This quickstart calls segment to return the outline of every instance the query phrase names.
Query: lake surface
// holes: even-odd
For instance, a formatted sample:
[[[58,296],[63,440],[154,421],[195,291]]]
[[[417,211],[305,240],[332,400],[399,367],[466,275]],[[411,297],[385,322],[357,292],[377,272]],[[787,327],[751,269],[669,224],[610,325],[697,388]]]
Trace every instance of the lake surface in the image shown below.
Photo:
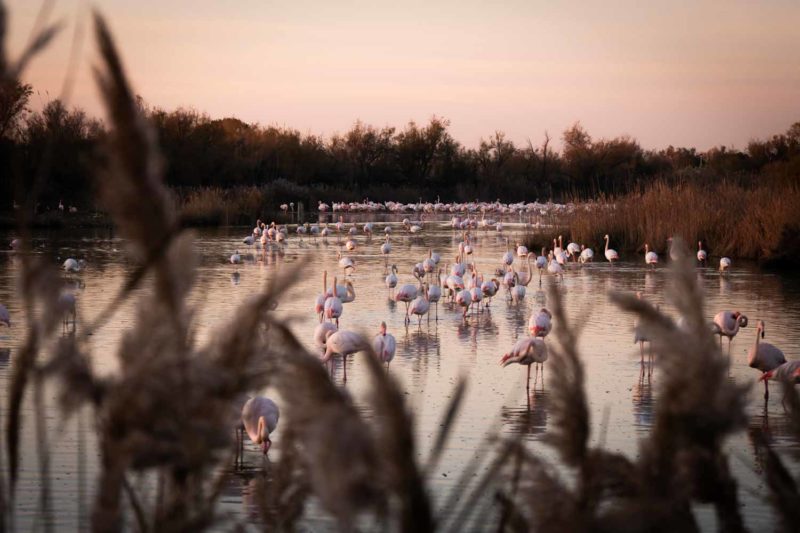
[[[356,301],[345,304],[340,326],[374,335],[383,320],[398,340],[397,354],[388,371],[400,381],[415,417],[418,447],[425,458],[456,383],[462,375],[468,380],[467,394],[444,456],[429,481],[438,506],[457,485],[463,466],[473,458],[488,432],[498,429],[504,435],[521,434],[532,452],[555,459],[543,439],[548,430],[548,385],[538,385],[525,394],[525,366],[500,367],[498,360],[525,332],[530,313],[547,304],[547,289],[555,280],[545,275],[541,291],[535,276],[521,305],[510,304],[502,290],[487,312],[462,320],[460,311],[439,303],[437,319],[404,326],[405,305],[392,302],[384,286],[385,266],[380,251],[383,224],[379,224],[370,243],[359,233],[359,247],[350,254],[358,266],[351,277],[356,291]],[[657,366],[651,379],[642,379],[639,349],[633,342],[633,318],[621,312],[606,299],[608,291],[641,291],[645,298],[669,310],[665,295],[668,272],[663,264],[654,269],[645,266],[642,255],[627,258],[613,267],[604,261],[568,268],[563,283],[567,313],[573,319],[590,310],[579,344],[585,368],[595,444],[603,433],[606,448],[634,457],[640,440],[651,428],[659,377]],[[190,297],[195,308],[198,338],[201,343],[230,317],[235,308],[281,270],[298,269],[299,282],[281,298],[277,313],[293,320],[293,330],[310,350],[316,350],[311,334],[318,323],[312,307],[321,287],[322,270],[339,276],[337,238],[300,241],[292,232],[283,252],[261,256],[241,243],[251,228],[227,228],[194,232],[199,261],[197,286]],[[783,349],[789,360],[800,356],[800,280],[737,261],[728,275],[722,276],[712,268],[698,268],[708,319],[722,309],[741,310],[751,322],[732,342],[730,378],[737,383],[755,383],[760,373],[747,367],[746,354],[754,339],[756,318],[766,320],[767,340]],[[52,446],[51,463],[56,526],[68,530],[86,526],[84,512],[94,496],[86,492],[96,476],[97,454],[87,412],[64,422],[55,406],[54,391],[45,390],[46,422]],[[124,253],[124,243],[105,230],[39,232],[35,236],[34,249],[59,266],[67,256],[87,260],[88,268],[76,276],[82,283],[78,303],[79,324],[92,320],[104,309],[132,268]],[[732,470],[738,479],[747,524],[755,530],[775,528],[775,517],[766,500],[767,490],[748,430],[728,441]],[[412,266],[427,256],[429,248],[441,254],[443,263],[453,261],[461,236],[441,223],[429,223],[422,235],[410,237],[395,222],[390,263],[398,266],[400,283],[413,283]],[[0,328],[0,400],[5,415],[10,372],[24,333],[24,314],[14,284],[20,269],[10,252],[0,252],[0,299],[11,311],[14,328]],[[32,400],[25,403],[22,470],[15,505],[15,522],[20,529],[36,529],[39,479]],[[750,428],[765,427],[783,458],[800,451],[800,443],[791,433],[777,392],[765,406],[761,387],[752,387],[748,407]],[[231,477],[221,501],[221,512],[238,520],[251,521],[256,514],[251,502],[253,473],[261,467],[261,454],[252,446],[246,453],[247,470]],[[134,323],[132,300],[89,339],[96,369],[114,372],[116,347],[123,333]],[[475,230],[473,258],[481,272],[492,274],[506,249],[505,236],[520,237],[523,228],[511,225],[501,237],[494,231]],[[369,380],[360,355],[348,358],[348,383],[342,383],[340,370],[334,378],[361,402]],[[713,510],[701,506],[695,510],[704,529],[715,529]],[[313,530],[330,523],[312,506],[306,523]],[[344,215],[346,220],[387,220],[388,215]],[[236,249],[246,257],[243,265],[231,265],[227,260]],[[597,259],[602,258],[602,243],[593,243]],[[280,427],[272,439],[280,449]],[[0,234],[0,242],[6,243],[11,236]],[[605,415],[609,426],[599,431]]]

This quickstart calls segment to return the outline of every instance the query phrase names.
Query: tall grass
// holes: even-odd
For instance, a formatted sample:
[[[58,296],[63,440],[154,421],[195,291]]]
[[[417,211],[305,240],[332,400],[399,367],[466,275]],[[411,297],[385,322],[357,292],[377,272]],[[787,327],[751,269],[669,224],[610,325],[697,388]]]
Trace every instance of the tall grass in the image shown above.
[[[642,191],[619,197],[605,197],[593,202],[577,203],[575,210],[564,220],[573,240],[602,248],[604,234],[609,234],[613,248],[626,251],[643,250],[644,242],[659,251],[668,250],[667,238],[681,235],[693,249],[701,239],[705,248],[715,255],[755,259],[780,259],[790,255],[792,251],[782,249],[800,230],[800,186],[759,186],[751,188],[736,184],[724,184],[704,186],[692,184],[673,185],[661,182],[655,184]]]
[[[652,342],[662,371],[654,429],[635,460],[590,445],[590,419],[576,324],[587,322],[566,317],[558,292],[551,293],[555,322],[549,409],[553,419],[548,442],[557,451],[564,469],[560,473],[515,439],[491,433],[440,509],[431,500],[427,474],[443,452],[448,433],[457,421],[464,385],[457,386],[426,468],[417,457],[413,417],[398,385],[369,352],[362,360],[369,373],[372,414],[361,415],[346,392],[333,383],[316,356],[307,352],[286,325],[267,312],[292,280],[281,278],[242,305],[206,345],[198,345],[192,329],[193,312],[185,300],[195,278],[191,239],[182,232],[169,195],[162,182],[160,156],[148,124],[142,120],[105,23],[98,17],[94,23],[103,61],[96,74],[112,126],[107,141],[106,163],[100,175],[103,201],[126,240],[130,254],[138,265],[108,309],[94,323],[82,324],[78,334],[53,340],[59,313],[57,274],[53,268],[22,253],[21,291],[30,315],[26,340],[14,361],[5,439],[10,465],[0,484],[1,527],[10,530],[20,458],[21,403],[31,382],[49,379],[59,387],[59,405],[66,417],[85,407],[93,411],[102,461],[93,487],[92,530],[199,531],[215,526],[238,529],[215,513],[233,451],[234,408],[242,396],[272,385],[285,402],[279,458],[256,486],[265,530],[296,530],[305,505],[313,496],[341,530],[359,529],[365,516],[385,530],[415,531],[480,529],[526,531],[689,531],[698,529],[690,506],[699,501],[715,506],[721,530],[743,530],[737,483],[731,478],[724,440],[744,425],[744,390],[728,379],[728,362],[708,333],[695,276],[686,258],[675,263],[672,302],[687,320],[688,332],[679,333],[674,322],[647,303],[627,295],[611,295],[621,308],[637,315]],[[139,300],[135,322],[118,345],[119,373],[102,377],[95,372],[85,338],[113,317],[118,305],[143,283],[154,287]],[[796,529],[797,490],[775,456],[768,483],[787,529]],[[49,509],[48,437],[41,406],[37,409],[42,515]],[[139,492],[129,478],[142,473],[159,479],[154,493]],[[476,475],[483,460],[490,461],[481,476]]]

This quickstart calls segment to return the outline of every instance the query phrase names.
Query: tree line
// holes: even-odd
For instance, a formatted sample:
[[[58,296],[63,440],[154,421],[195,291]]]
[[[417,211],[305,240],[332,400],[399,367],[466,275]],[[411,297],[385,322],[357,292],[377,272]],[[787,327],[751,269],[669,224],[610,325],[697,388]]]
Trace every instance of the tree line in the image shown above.
[[[148,107],[140,100],[141,108],[154,127],[166,161],[166,183],[178,191],[200,187],[233,188],[239,186],[278,184],[289,194],[313,190],[315,198],[335,201],[368,197],[374,200],[415,200],[420,197],[448,201],[483,199],[507,201],[584,199],[641,189],[656,181],[710,183],[733,181],[742,184],[796,184],[800,175],[800,122],[792,124],[786,132],[750,142],[742,151],[721,146],[701,153],[694,148],[643,149],[635,139],[625,136],[597,140],[578,122],[562,133],[562,151],[554,150],[548,133],[536,144],[517,145],[498,130],[481,141],[477,148],[465,147],[451,136],[447,119],[433,116],[426,125],[410,122],[402,127],[376,127],[357,121],[348,131],[326,138],[289,128],[251,124],[232,117],[217,119],[190,109],[167,110]],[[40,111],[29,110],[32,86],[7,82],[0,87],[0,211],[10,210],[14,204],[23,205],[27,195],[35,193],[41,209],[49,209],[61,202],[86,208],[92,203],[94,171],[101,156],[105,125],[80,109],[66,107],[59,99],[48,102]]]

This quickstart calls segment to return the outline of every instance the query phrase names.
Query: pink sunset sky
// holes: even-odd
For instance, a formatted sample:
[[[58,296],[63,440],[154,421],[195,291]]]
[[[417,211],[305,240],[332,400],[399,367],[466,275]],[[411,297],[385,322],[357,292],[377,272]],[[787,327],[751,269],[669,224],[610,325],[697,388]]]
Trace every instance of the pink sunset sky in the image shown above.
[[[798,0],[653,2],[626,0],[597,2],[509,1],[365,1],[175,0],[96,0],[62,0],[54,3],[50,19],[64,22],[64,31],[24,74],[37,91],[34,108],[60,93],[67,70],[76,23],[84,27],[71,103],[97,116],[103,116],[90,69],[98,58],[91,31],[90,4],[107,16],[136,91],[151,105],[165,108],[190,107],[214,117],[235,116],[249,122],[284,126],[326,136],[347,130],[357,119],[378,126],[425,122],[434,114],[449,119],[453,136],[468,147],[500,129],[517,143],[540,142],[546,129],[554,138],[577,120],[596,138],[631,134],[645,147],[694,146],[703,149],[722,144],[744,149],[748,141],[784,131],[800,118],[800,7]],[[24,47],[42,3],[35,0],[8,0],[10,52],[16,54]]]

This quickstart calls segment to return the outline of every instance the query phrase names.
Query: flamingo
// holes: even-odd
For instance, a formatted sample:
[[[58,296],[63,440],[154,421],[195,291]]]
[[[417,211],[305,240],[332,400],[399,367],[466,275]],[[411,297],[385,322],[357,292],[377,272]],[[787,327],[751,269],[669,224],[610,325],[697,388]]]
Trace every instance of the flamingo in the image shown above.
[[[256,241],[254,235],[250,235],[246,237],[245,237],[242,242],[247,245],[250,246],[254,245]]]
[[[405,303],[406,307],[406,317],[405,321],[408,322],[409,307],[409,303],[414,300],[417,296],[417,286],[413,284],[405,284],[399,289],[395,295],[395,301]]]
[[[347,356],[366,349],[368,346],[360,335],[354,332],[345,330],[339,330],[329,336],[326,343],[326,350],[322,358],[322,362],[326,363],[335,355],[341,356],[343,360],[344,378],[346,382],[346,362]]]
[[[649,265],[655,266],[658,262],[658,256],[656,252],[650,251],[649,246],[646,242],[645,244],[645,263]]]
[[[733,311],[725,310],[716,314],[714,318],[713,333],[719,335],[720,349],[722,345],[722,336],[728,337],[729,341],[728,351],[730,351],[730,346],[733,338],[738,332],[740,327],[746,327],[748,323],[747,317],[738,311]]]
[[[386,286],[390,289],[394,289],[397,285],[398,281],[397,273],[397,269],[396,265],[392,265],[390,273],[386,276],[385,281]]]
[[[613,263],[619,259],[619,255],[616,250],[609,248],[609,236],[607,233],[604,237],[605,241],[605,256],[608,261]]]
[[[499,289],[499,282],[494,277],[490,280],[485,280],[481,285],[481,290],[483,293],[484,298],[485,298],[489,301],[484,305],[488,308],[491,302],[491,300],[496,294]]]
[[[553,257],[552,251],[549,255],[549,262],[547,268],[549,273],[555,276],[560,276],[562,283],[563,281],[563,268]]]
[[[719,266],[719,271],[721,272],[725,272],[731,267],[732,263],[731,259],[727,257],[723,257],[720,259]]]
[[[76,310],[76,297],[74,293],[68,290],[63,290],[60,294],[58,300],[58,307],[63,314],[63,325],[65,329],[70,323],[71,318],[73,332],[75,328],[77,311]]]
[[[229,260],[231,264],[240,264],[242,261],[241,256],[237,250],[231,255]]]
[[[348,239],[345,243],[345,247],[348,251],[352,251],[356,249],[357,245],[356,241],[352,239]]]
[[[396,348],[396,340],[393,335],[387,333],[387,327],[385,322],[381,322],[379,333],[373,339],[372,346],[376,355],[381,362],[386,364],[388,369],[390,362],[394,359]]]
[[[260,445],[264,456],[268,453],[272,443],[269,435],[274,431],[278,423],[279,417],[279,410],[275,402],[265,397],[257,396],[248,400],[242,409],[241,419],[245,430],[253,443]]]
[[[346,278],[348,274],[348,268],[351,272],[355,270],[355,265],[353,259],[349,257],[343,257],[341,253],[342,252],[338,252],[338,264],[343,270]]]
[[[514,256],[510,248],[509,240],[510,239],[506,238],[507,250],[503,255],[502,259],[502,263],[507,266],[508,266],[512,265],[514,260]]]
[[[436,320],[438,320],[438,303],[441,298],[442,294],[442,288],[440,284],[441,282],[442,269],[440,268],[438,272],[439,276],[439,282],[433,285],[428,288],[428,298],[429,302],[435,304],[436,308]]]
[[[510,351],[502,356],[500,364],[504,367],[514,363],[527,366],[527,375],[526,388],[529,388],[530,372],[531,364],[538,363],[537,372],[539,367],[541,367],[543,376],[543,364],[548,358],[548,351],[546,345],[542,339],[535,337],[526,337],[518,341]]]
[[[342,303],[349,303],[354,301],[356,296],[355,292],[354,287],[351,281],[347,280],[345,286],[345,294],[342,296],[340,296]]]
[[[387,261],[388,261],[388,257],[391,252],[392,247],[390,242],[390,238],[389,235],[386,235],[385,240],[386,241],[382,244],[380,249],[382,254],[387,257]]]
[[[702,241],[698,241],[697,261],[704,265],[706,265],[705,264],[707,260],[707,252],[704,250],[702,245]]]
[[[455,296],[455,303],[463,308],[462,318],[466,318],[467,313],[472,302],[471,292],[466,290],[462,290],[457,292]]]
[[[528,254],[528,250],[527,247],[522,244],[518,243],[516,253],[517,251],[517,256],[522,258],[526,258]]]
[[[337,328],[339,324],[338,319],[342,315],[343,309],[342,301],[335,294],[331,294],[326,300],[324,304],[324,317],[332,321],[335,320]],[[334,278],[334,282],[333,287],[336,287],[337,278]]]
[[[532,279],[532,273],[531,258],[536,255],[534,252],[530,252],[526,257],[525,264],[527,266],[527,270],[524,270],[517,273],[517,285],[521,285],[527,287]]]
[[[547,258],[545,255],[545,249],[543,246],[541,250],[541,255],[536,258],[536,267],[539,271],[539,284],[541,287],[541,278],[543,272],[547,266]]]
[[[426,274],[432,274],[435,269],[437,264],[432,257],[432,250],[429,250],[429,256],[422,263],[423,269]]]
[[[748,353],[748,363],[749,367],[757,369],[765,373],[776,370],[780,366],[786,363],[786,359],[782,351],[773,345],[765,342],[760,343],[759,340],[765,338],[765,323],[761,320],[757,320],[755,341],[753,346]],[[765,388],[764,399],[768,400],[769,395],[768,388],[768,378],[763,379]]]
[[[525,297],[526,293],[526,286],[521,284],[516,284],[511,290],[511,296],[512,302],[519,304]]]
[[[577,262],[577,259],[576,255],[579,255],[582,251],[582,247],[574,242],[570,242],[567,246],[567,250],[568,254],[572,257],[573,262]]]
[[[314,339],[316,344],[322,348],[324,353],[328,337],[334,333],[338,330],[337,326],[331,322],[322,322],[315,328],[314,335]]]
[[[408,317],[407,315],[406,323],[410,322],[410,314],[418,315],[418,326],[421,326],[421,318],[428,313],[430,305],[427,292],[428,292],[428,286],[426,282],[422,287],[422,292],[412,301],[407,309]]]
[[[637,321],[634,325],[634,344],[638,343],[640,346],[640,362],[644,365],[644,342],[651,342],[649,338],[645,335],[643,327],[639,324],[637,319]],[[641,292],[637,292],[636,295],[637,299],[642,299]],[[652,344],[651,347],[651,351],[650,355],[652,364]]]
[[[591,248],[587,248],[583,245],[581,245],[581,250],[579,259],[581,263],[593,262],[593,258],[594,254]]]
[[[2,304],[0,304],[0,325],[4,325],[10,328],[11,324],[10,314],[7,308]]]
[[[759,380],[765,382],[765,390],[766,388],[767,380],[771,379],[787,383],[796,384],[800,383],[800,360],[795,360],[791,361],[785,362],[774,369],[763,373]],[[765,393],[765,399],[767,396],[766,391]]]
[[[535,315],[532,315],[528,324],[529,331],[532,336],[544,338],[549,334],[552,328],[552,314],[545,308],[541,308],[539,312]]]

